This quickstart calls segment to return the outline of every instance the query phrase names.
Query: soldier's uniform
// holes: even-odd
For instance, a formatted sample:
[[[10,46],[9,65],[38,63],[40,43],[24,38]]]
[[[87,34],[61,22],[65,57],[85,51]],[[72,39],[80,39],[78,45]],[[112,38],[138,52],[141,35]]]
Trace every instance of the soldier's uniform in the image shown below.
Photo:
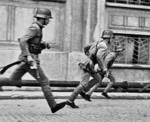
[[[111,52],[108,54],[107,55],[104,60],[105,65],[106,65],[108,70],[109,70],[108,76],[106,78],[102,73],[101,75],[101,70],[98,65],[98,64],[95,65],[95,69],[97,72],[98,70],[102,78],[102,80],[103,81],[97,82],[95,79],[91,79],[86,87],[84,87],[84,88],[80,94],[85,100],[91,101],[90,98],[91,94],[102,84],[100,83],[104,81],[103,80],[107,80],[107,82],[109,82],[107,86],[103,92],[102,91],[102,96],[103,94],[106,98],[110,98],[107,94],[108,90],[112,87],[115,82],[115,78],[112,74],[110,70],[111,67],[115,60],[116,56],[117,55],[113,52]]]
[[[114,62],[116,58],[116,54],[113,52],[109,52],[111,53],[108,53],[104,60],[105,66],[107,66],[107,68],[109,71],[108,78],[109,78],[111,82],[115,83],[115,79],[110,70],[110,69]],[[96,83],[97,85],[97,81],[94,80],[96,79],[91,79],[88,84],[84,89],[84,92],[88,92],[92,86],[93,87]],[[98,64],[95,65],[95,69],[97,72],[97,69],[102,77],[103,80],[104,76],[104,75],[101,74],[101,70],[98,65]]]
[[[117,44],[119,45],[112,45],[116,48],[110,48],[110,52],[109,50],[104,59],[104,63],[108,70],[108,76],[106,77],[102,74],[101,73],[101,69],[98,65],[97,63],[94,68],[95,68],[95,71],[99,71],[101,76],[102,76],[103,81],[104,80],[107,80],[109,82],[107,86],[102,93],[102,95],[106,97],[106,98],[110,98],[107,94],[108,90],[115,84],[115,78],[112,74],[110,69],[112,66],[120,51],[121,53],[124,49],[120,46],[122,45]],[[82,92],[80,94],[83,98],[89,101],[91,101],[90,98],[91,94],[99,87],[97,86],[101,85],[101,81],[100,84],[94,79],[91,79],[86,87],[85,86],[83,91],[82,89]]]
[[[73,108],[77,108],[79,107],[75,105],[74,101],[78,95],[79,94],[80,94],[83,89],[88,86],[89,82],[90,76],[92,76],[96,82],[101,84],[102,79],[102,75],[98,74],[100,73],[95,72],[94,68],[95,64],[98,64],[100,68],[101,66],[102,72],[105,71],[106,67],[104,61],[104,59],[107,54],[109,49],[106,41],[105,40],[104,38],[102,41],[98,41],[93,44],[86,46],[90,49],[86,49],[86,50],[85,54],[90,58],[82,65],[86,67],[82,67],[82,74],[81,81],[79,85],[77,87],[73,92],[69,98],[67,102],[67,105],[69,105]],[[112,35],[112,31],[108,31],[109,35],[111,33]],[[107,38],[111,38],[110,36]],[[81,66],[80,64],[82,63],[78,64]]]
[[[22,61],[12,73],[9,78],[2,77],[1,76],[0,81],[7,82],[11,82],[15,84],[16,83],[21,81],[21,77],[27,72],[35,78],[40,84],[45,97],[50,108],[53,113],[65,106],[66,104],[65,102],[58,104],[56,102],[53,97],[49,82],[49,81],[42,69],[40,65],[39,55],[43,49],[47,48],[47,43],[42,42],[42,30],[44,26],[37,21],[31,25],[27,30],[25,34],[22,38],[19,39],[19,41],[21,52],[20,57],[19,55],[19,60]],[[48,19],[51,18],[51,14],[49,10],[47,9],[38,9],[36,14],[36,18],[37,17],[45,19],[45,11],[49,12],[47,16]],[[36,65],[36,69],[32,69],[27,59],[28,56],[30,56],[33,58],[34,62]]]

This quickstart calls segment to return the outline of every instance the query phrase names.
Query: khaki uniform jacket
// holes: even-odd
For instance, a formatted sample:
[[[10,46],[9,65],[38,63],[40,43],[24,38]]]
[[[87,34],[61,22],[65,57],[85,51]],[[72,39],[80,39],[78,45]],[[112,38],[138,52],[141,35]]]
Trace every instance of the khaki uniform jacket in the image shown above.
[[[25,34],[22,38],[19,39],[19,42],[21,50],[21,55],[20,53],[19,60],[27,61],[26,60],[27,56],[32,56],[32,58],[37,62],[35,63],[40,63],[39,56],[36,54],[34,54],[30,53],[29,48],[29,43],[33,43],[37,44],[41,43],[42,39],[41,41],[42,37],[42,29],[43,27],[38,23],[33,23],[27,30]]]
[[[92,45],[89,50],[89,55],[93,54],[95,58],[94,60],[94,58],[90,59],[94,62],[94,64],[98,63],[99,67],[102,69],[106,69],[107,68],[104,62],[104,60],[107,55],[110,51],[108,46],[105,42],[104,40],[100,41],[99,41]]]

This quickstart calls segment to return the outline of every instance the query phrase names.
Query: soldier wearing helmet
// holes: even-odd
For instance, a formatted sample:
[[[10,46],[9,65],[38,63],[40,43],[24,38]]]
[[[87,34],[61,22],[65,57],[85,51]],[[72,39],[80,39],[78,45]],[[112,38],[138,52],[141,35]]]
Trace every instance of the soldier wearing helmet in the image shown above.
[[[100,38],[113,38],[113,36],[114,36],[112,31],[108,30],[104,30],[102,34],[102,37]]]
[[[99,66],[98,64],[95,64],[94,68],[95,70],[96,71],[100,73],[102,77],[102,82],[105,81],[109,82],[108,83],[107,87],[106,87],[102,93],[103,96],[107,98],[110,98],[107,93],[111,87],[115,84],[115,78],[112,74],[111,72],[111,68],[117,57],[120,53],[124,51],[124,49],[119,42],[116,41],[116,43],[110,46],[113,46],[113,48],[110,48],[112,49],[108,51],[104,59],[105,66],[107,66],[107,70],[108,70],[106,75],[105,76],[102,74],[102,70]],[[90,101],[91,101],[90,98],[92,94],[99,86],[101,82],[97,83],[98,82],[94,80],[96,79],[91,79],[88,84],[84,89],[85,90],[82,90],[80,94],[85,100]],[[106,38],[110,37],[107,34]]]
[[[108,53],[104,60],[105,65],[106,65],[108,70],[106,75],[103,74],[101,69],[98,65],[97,63],[94,67],[95,71],[99,72],[102,77],[102,81],[98,83],[98,82],[94,80],[96,79],[92,79],[88,82],[90,83],[83,89],[85,90],[82,90],[80,94],[85,100],[90,101],[92,100],[90,98],[92,94],[101,84],[99,83],[106,81],[108,82],[108,84],[102,93],[103,96],[109,99],[110,97],[107,93],[111,87],[115,84],[115,77],[112,75],[111,70],[110,70],[117,56],[118,55],[114,52],[109,52],[111,53]]]
[[[99,43],[98,48],[99,50],[97,52],[97,61],[100,68],[103,69],[104,72],[107,71],[107,66],[105,66],[104,61],[105,56],[110,52],[111,42],[111,40],[114,36],[112,31],[110,30],[104,30],[102,34],[102,41]]]
[[[42,24],[45,25],[47,25],[49,23],[49,19],[52,19],[51,11],[48,9],[44,9],[40,8],[39,10],[38,8],[34,16],[36,19],[37,17],[38,22],[39,20],[43,20]]]
[[[34,17],[37,18],[42,18],[46,19],[47,17],[47,19],[52,18],[51,11],[48,9],[44,9],[40,8],[39,10],[38,8]]]
[[[113,37],[113,32],[109,30],[104,30],[102,36],[102,40],[94,42],[94,43],[87,45],[84,49],[85,54],[88,58],[86,62],[82,63],[79,63],[79,65],[82,70],[82,74],[80,83],[76,88],[68,99],[66,104],[73,108],[79,108],[74,102],[78,95],[79,94],[81,93],[83,89],[87,87],[89,85],[89,81],[90,77],[93,77],[95,81],[101,85],[102,80],[103,76],[100,73],[96,72],[94,68],[95,64],[99,64],[97,65],[101,68],[102,74],[106,75],[108,71],[107,67],[104,61],[104,60],[107,55],[109,51],[109,48],[111,41],[110,41]]]
[[[21,53],[19,57],[20,62],[21,62],[17,67],[14,72],[12,72],[11,76],[8,78],[0,78],[0,81],[6,82],[11,81],[9,82],[17,84],[17,82],[21,82],[21,77],[28,72],[31,75],[40,83],[41,87],[48,104],[50,108],[52,113],[54,113],[59,110],[63,108],[66,104],[66,102],[64,102],[57,104],[53,96],[50,86],[49,81],[47,77],[43,71],[40,65],[40,62],[39,55],[43,49],[47,48],[49,49],[50,47],[48,43],[42,41],[42,37],[43,33],[42,34],[43,27],[47,25],[49,23],[49,19],[52,19],[51,11],[48,9],[38,8],[35,14],[36,21],[27,29],[26,33],[22,37],[18,39],[20,45]]]

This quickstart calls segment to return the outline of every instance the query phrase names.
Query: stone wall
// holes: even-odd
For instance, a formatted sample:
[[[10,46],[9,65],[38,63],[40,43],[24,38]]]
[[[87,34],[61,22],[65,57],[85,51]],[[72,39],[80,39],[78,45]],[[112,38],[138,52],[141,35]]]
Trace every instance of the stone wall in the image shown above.
[[[44,36],[43,40],[49,42],[52,46],[51,50],[46,50],[42,52],[41,59],[41,65],[46,74],[50,80],[67,81],[80,81],[80,70],[78,67],[78,62],[86,60],[86,58],[83,53],[83,46],[92,41],[93,36],[95,40],[100,39],[101,32],[105,29],[108,29],[108,21],[106,21],[107,17],[105,2],[105,0],[58,0],[51,2],[44,0],[39,2],[38,0],[0,0],[0,14],[3,18],[0,22],[0,27],[2,30],[0,36],[0,55],[1,59],[0,62],[0,66],[2,66],[17,60],[18,56],[20,52],[17,40],[17,38],[21,36],[25,31],[27,27],[31,24],[33,20],[32,18],[37,7],[43,7],[51,9],[54,19],[50,22],[49,26],[44,29]],[[116,68],[114,65],[113,72],[117,82],[120,82],[125,80],[133,82],[139,81],[140,82],[148,82],[150,78],[149,75],[149,69],[145,67],[138,68],[129,68],[120,66]],[[23,79],[32,79],[32,77],[28,74],[23,77]],[[8,76],[14,67],[7,71],[5,75]]]

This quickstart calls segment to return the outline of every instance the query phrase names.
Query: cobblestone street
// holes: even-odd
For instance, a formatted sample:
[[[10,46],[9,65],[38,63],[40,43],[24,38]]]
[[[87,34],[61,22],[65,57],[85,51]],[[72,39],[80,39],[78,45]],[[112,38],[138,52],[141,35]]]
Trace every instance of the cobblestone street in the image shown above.
[[[13,99],[15,100],[1,100],[0,105],[0,122],[149,122],[150,118],[150,105],[149,100],[117,100],[97,99],[93,99],[92,102],[88,102],[83,100],[84,99],[77,99],[75,103],[81,107],[78,109],[73,109],[68,106],[54,114],[52,114],[45,100],[43,99],[23,99],[17,100]],[[61,102],[65,99],[57,99],[57,102]]]

